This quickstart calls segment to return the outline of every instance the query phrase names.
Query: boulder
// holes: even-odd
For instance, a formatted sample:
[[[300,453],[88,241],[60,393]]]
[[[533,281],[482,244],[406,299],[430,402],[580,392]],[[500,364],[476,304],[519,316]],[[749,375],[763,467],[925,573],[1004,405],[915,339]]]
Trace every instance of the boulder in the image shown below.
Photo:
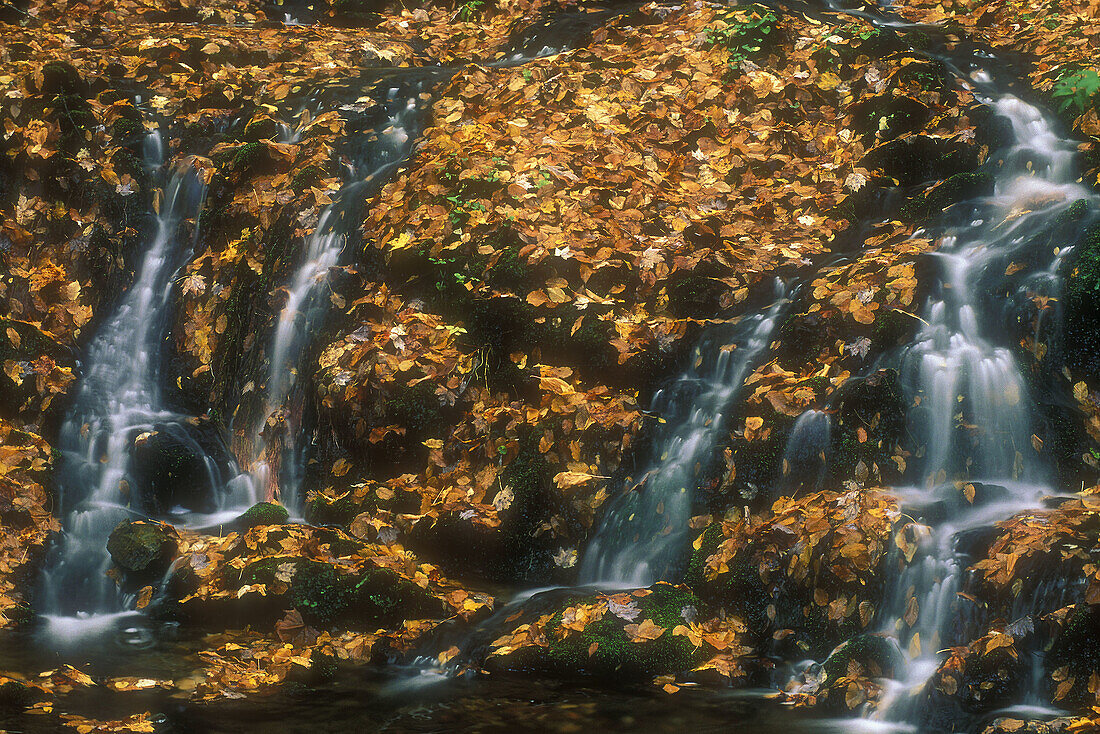
[[[170,525],[148,521],[123,521],[111,532],[106,546],[114,563],[125,575],[136,581],[148,581],[161,578],[170,566],[178,551],[176,532]]]
[[[217,505],[216,492],[220,491],[224,478],[219,467],[231,466],[230,456],[213,421],[199,418],[186,421],[165,422],[135,436],[129,464],[129,475],[132,482],[132,505],[153,516],[166,514],[176,506],[195,512],[213,512]]]

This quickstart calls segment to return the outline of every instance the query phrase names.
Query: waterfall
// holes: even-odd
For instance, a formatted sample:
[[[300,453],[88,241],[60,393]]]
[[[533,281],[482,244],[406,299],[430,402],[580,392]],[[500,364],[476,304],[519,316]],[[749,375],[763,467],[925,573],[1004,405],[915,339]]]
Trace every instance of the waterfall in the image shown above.
[[[158,355],[169,317],[173,275],[193,245],[193,237],[181,236],[182,224],[197,217],[205,195],[204,178],[189,159],[172,166],[164,190],[155,192],[159,205],[151,241],[136,272],[135,281],[93,339],[87,351],[84,374],[79,391],[61,429],[59,443],[63,456],[58,503],[65,531],[51,555],[41,578],[38,606],[50,626],[49,638],[63,642],[98,627],[89,618],[103,616],[107,621],[126,610],[127,601],[107,572],[112,562],[105,546],[110,532],[123,520],[146,516],[146,505],[155,499],[142,494],[142,485],[135,480],[132,458],[134,446],[155,432],[177,428],[185,419],[164,407],[158,386]],[[158,133],[150,134],[145,144],[146,162],[151,171],[161,168],[162,143]],[[213,466],[205,462],[211,475],[206,478],[210,486],[219,485]]]
[[[788,301],[785,288],[772,305],[739,321],[729,343],[719,344],[714,337],[695,349],[690,367],[669,386],[655,394],[649,411],[660,419],[648,462],[630,487],[611,504],[585,555],[580,573],[581,583],[637,587],[650,585],[671,571],[684,552],[695,489],[700,479],[700,472],[711,460],[721,434],[725,429],[729,410],[748,373],[762,352],[770,345],[778,317]]]
[[[901,355],[901,381],[910,403],[910,432],[927,451],[919,461],[922,488],[900,488],[897,493],[910,503],[945,502],[948,521],[921,531],[926,534],[916,560],[894,580],[881,617],[883,632],[896,635],[912,658],[907,679],[892,691],[880,708],[880,717],[918,723],[922,714],[920,700],[903,696],[901,691],[921,686],[934,673],[939,649],[967,641],[954,606],[967,563],[954,550],[959,532],[990,525],[1025,509],[1038,507],[1042,496],[1057,491],[1046,483],[1049,471],[1031,442],[1030,417],[1035,411],[1018,364],[1008,348],[995,344],[1001,324],[980,297],[991,280],[1018,291],[1012,297],[1026,297],[1024,290],[1034,287],[1037,277],[1025,277],[1019,286],[1001,275],[1010,259],[1034,263],[1045,288],[1058,290],[1057,269],[1066,251],[1034,251],[1037,243],[1045,246],[1049,241],[1035,235],[1051,228],[1073,203],[1084,199],[1095,212],[1098,198],[1073,180],[1074,143],[1055,135],[1050,121],[1036,108],[1011,95],[999,95],[993,101],[997,113],[1011,121],[1015,142],[1003,153],[992,196],[957,204],[963,223],[943,226],[938,257],[943,268],[936,292],[925,305],[925,325]],[[961,493],[952,480],[979,482],[985,497],[973,502],[959,501]],[[908,609],[911,624],[903,620]]]
[[[305,356],[312,339],[328,311],[325,287],[330,269],[338,265],[349,236],[360,223],[358,206],[367,195],[376,190],[409,154],[420,124],[423,82],[416,82],[410,88],[391,86],[377,106],[384,113],[377,126],[362,133],[366,143],[355,162],[348,163],[349,181],[333,196],[333,202],[320,213],[317,224],[306,240],[302,260],[286,289],[285,301],[279,313],[269,347],[269,368],[264,389],[264,401],[259,419],[251,430],[254,453],[251,471],[254,482],[267,497],[277,496],[292,514],[301,510],[300,492],[306,447],[298,443],[303,429],[301,401],[296,399],[299,371],[305,368]]]

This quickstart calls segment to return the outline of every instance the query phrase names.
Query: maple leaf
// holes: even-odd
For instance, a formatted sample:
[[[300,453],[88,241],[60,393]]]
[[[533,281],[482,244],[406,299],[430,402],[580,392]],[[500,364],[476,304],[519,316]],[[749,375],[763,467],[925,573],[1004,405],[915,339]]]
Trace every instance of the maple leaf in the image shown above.
[[[556,565],[562,568],[572,568],[577,563],[578,555],[576,549],[565,549],[563,548],[554,554],[553,559]]]
[[[181,288],[184,295],[194,294],[199,295],[203,294],[206,290],[207,285],[203,276],[196,274],[190,274],[181,280]]]
[[[612,598],[608,600],[608,610],[615,616],[626,621],[631,622],[639,616],[641,611],[636,602],[632,600],[624,603]]]

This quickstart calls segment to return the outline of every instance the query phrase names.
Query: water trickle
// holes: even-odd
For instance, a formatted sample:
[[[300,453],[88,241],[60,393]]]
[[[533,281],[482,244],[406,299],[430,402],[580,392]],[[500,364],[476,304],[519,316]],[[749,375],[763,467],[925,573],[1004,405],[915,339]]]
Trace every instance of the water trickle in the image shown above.
[[[785,492],[790,493],[801,490],[814,491],[822,488],[828,467],[830,448],[832,437],[832,417],[826,411],[810,409],[801,414],[795,422],[787,441],[781,465],[781,484]]]
[[[733,400],[758,356],[769,346],[779,316],[788,301],[785,289],[772,305],[741,320],[728,340],[716,336],[696,348],[691,366],[670,386],[654,394],[650,411],[660,418],[649,461],[624,492],[612,503],[587,551],[580,572],[580,583],[643,587],[665,577],[682,557],[696,487],[701,479],[700,472],[709,465]]]
[[[254,482],[265,497],[276,496],[293,513],[301,508],[300,492],[305,447],[298,443],[303,426],[300,401],[294,398],[311,335],[328,312],[325,288],[329,271],[338,264],[348,238],[358,221],[359,205],[366,196],[379,188],[409,153],[421,123],[424,85],[418,81],[409,88],[397,86],[389,88],[375,106],[384,113],[376,126],[364,132],[365,146],[355,153],[355,160],[344,158],[349,180],[333,197],[333,202],[321,212],[313,232],[306,240],[302,261],[286,288],[285,300],[278,317],[269,349],[270,360],[259,424],[251,429],[256,452],[251,471]]]
[[[194,231],[188,236],[186,222],[196,220],[205,194],[204,178],[189,159],[172,167],[160,199],[152,240],[138,268],[135,281],[89,345],[81,387],[60,432],[59,446],[63,455],[58,503],[66,532],[52,551],[41,579],[38,608],[46,618],[53,642],[61,644],[127,617],[127,601],[107,572],[111,562],[105,546],[110,532],[123,520],[143,517],[156,498],[143,495],[143,484],[135,480],[134,447],[157,432],[170,432],[187,420],[164,407],[158,386],[158,352],[168,321],[173,274],[192,248]],[[162,165],[159,157],[165,148],[156,132],[145,140],[146,165],[152,170]],[[202,479],[209,489],[220,485],[216,467],[203,463],[210,475]]]

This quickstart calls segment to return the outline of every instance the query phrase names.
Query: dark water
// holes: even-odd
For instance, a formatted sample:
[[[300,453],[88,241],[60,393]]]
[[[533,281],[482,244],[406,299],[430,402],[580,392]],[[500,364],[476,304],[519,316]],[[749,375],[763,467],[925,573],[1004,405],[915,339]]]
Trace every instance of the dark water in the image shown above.
[[[366,732],[559,732],[563,734],[578,732],[758,732],[762,733],[852,731],[853,721],[806,718],[807,714],[777,704],[762,691],[683,689],[671,695],[656,689],[609,689],[535,678],[481,677],[427,680],[424,676],[401,677],[374,668],[342,674],[336,683],[318,686],[287,685],[272,695],[202,705],[191,703],[164,690],[116,693],[100,687],[75,692],[62,699],[54,709],[104,721],[122,719],[135,713],[152,712],[157,732],[208,734],[253,731],[275,733]],[[50,715],[0,715],[0,727],[11,732],[57,732],[57,721]]]

